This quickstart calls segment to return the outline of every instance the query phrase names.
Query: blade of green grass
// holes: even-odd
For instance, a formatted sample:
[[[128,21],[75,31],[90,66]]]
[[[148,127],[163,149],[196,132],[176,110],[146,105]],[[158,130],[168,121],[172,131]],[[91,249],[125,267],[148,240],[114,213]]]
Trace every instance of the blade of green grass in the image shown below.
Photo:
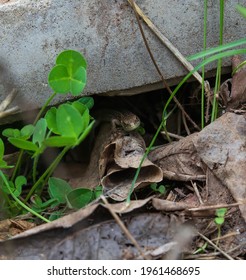
[[[213,103],[212,108],[211,119],[212,123],[217,117],[218,113],[218,105],[217,94],[219,91],[221,83],[221,74],[222,62],[222,58],[220,58],[219,60],[218,58],[216,77],[215,86],[214,90]],[[219,41],[219,45],[222,46],[223,44],[223,39],[224,21],[224,0],[220,0],[220,22]]]
[[[246,38],[244,38],[228,43],[224,44],[223,46],[219,46],[202,51],[193,55],[187,57],[187,58],[189,61],[199,59],[204,57],[207,56],[220,52],[222,52],[229,49],[237,47],[241,45],[246,44]]]

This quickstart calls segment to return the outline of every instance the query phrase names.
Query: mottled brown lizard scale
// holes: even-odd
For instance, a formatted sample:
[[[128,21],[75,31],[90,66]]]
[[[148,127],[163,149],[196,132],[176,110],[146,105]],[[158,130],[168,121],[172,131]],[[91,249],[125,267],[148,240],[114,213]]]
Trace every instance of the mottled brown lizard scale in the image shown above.
[[[100,109],[96,114],[96,120],[104,122],[111,122],[114,129],[118,126],[122,127],[125,131],[132,131],[139,127],[140,125],[140,120],[136,115],[131,112],[126,110],[122,111],[119,111],[111,109]]]

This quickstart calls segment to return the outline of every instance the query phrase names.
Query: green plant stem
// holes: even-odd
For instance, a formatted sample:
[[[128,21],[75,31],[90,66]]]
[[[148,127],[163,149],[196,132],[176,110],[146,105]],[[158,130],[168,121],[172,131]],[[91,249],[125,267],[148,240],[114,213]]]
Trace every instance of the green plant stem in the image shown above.
[[[50,103],[54,98],[55,97],[57,93],[55,91],[47,100],[41,109],[36,117],[35,122],[34,120],[34,125],[35,125],[42,115],[44,111]]]
[[[235,75],[236,72],[245,65],[246,65],[246,60],[242,62],[234,68],[232,72],[232,76]]]
[[[26,205],[14,195],[9,185],[8,181],[2,171],[0,169],[0,176],[1,176],[9,191],[14,200],[22,207],[37,217],[41,219],[45,222],[49,223],[50,221],[37,213],[38,212],[32,211],[34,210],[30,208]]]
[[[33,178],[33,183],[35,183],[36,182],[37,168],[39,157],[39,155],[34,157],[33,165],[33,169],[31,170],[33,170],[32,174]]]
[[[222,63],[222,59],[219,59],[218,61],[217,68],[216,79],[214,92],[213,103],[212,113],[211,117],[211,121],[213,121],[217,118],[218,112],[218,103],[217,96],[220,88],[221,82],[221,73]],[[221,47],[223,43],[223,39],[224,21],[224,0],[220,0],[220,31],[219,44]]]
[[[167,139],[170,144],[172,141],[168,133],[166,126],[166,122],[167,120],[177,107],[177,103],[171,110],[171,111],[167,113],[165,112],[167,111],[163,112],[162,118],[163,122],[163,130]]]
[[[167,140],[170,144],[172,141],[172,140],[169,135],[166,127],[166,121],[163,127],[163,130],[167,139]]]
[[[202,86],[201,103],[201,128],[203,129],[205,125],[205,83],[204,85],[205,79],[205,68],[203,65],[202,70]],[[203,48],[204,52],[206,50],[207,42],[207,3],[208,5],[207,0],[204,0],[204,23],[203,40]],[[203,60],[205,60],[205,56],[204,55]]]
[[[66,146],[62,151],[56,158],[52,163],[46,170],[42,175],[36,182],[32,187],[25,199],[25,202],[27,202],[30,198],[37,188],[41,183],[44,185],[47,179],[47,176],[51,174],[54,170],[62,158],[65,154],[72,146]]]
[[[22,150],[21,149],[18,157],[17,162],[14,169],[11,177],[11,181],[14,181],[15,178],[18,170],[20,166],[22,158],[24,151]]]

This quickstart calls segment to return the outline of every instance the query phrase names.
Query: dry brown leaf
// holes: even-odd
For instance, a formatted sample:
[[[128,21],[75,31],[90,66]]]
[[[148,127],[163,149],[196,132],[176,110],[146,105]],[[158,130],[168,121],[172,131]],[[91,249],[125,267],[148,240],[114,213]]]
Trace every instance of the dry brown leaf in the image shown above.
[[[38,233],[46,232],[46,231],[64,228],[64,229],[69,228],[70,228],[75,224],[81,221],[86,218],[93,213],[98,206],[100,204],[95,204],[86,207],[75,212],[58,219],[50,223],[40,225],[26,231],[14,237],[15,238],[19,238],[26,237],[34,235]]]
[[[149,157],[150,160],[161,168],[163,173],[163,177],[170,180],[188,181],[193,180],[205,180],[205,174],[203,165],[198,155],[193,143],[198,135],[198,132],[180,140],[157,148],[150,152]]]
[[[181,202],[177,202],[165,200],[157,198],[153,198],[152,202],[153,206],[156,210],[167,211],[180,211],[188,209],[191,207],[195,207],[197,204],[192,205],[187,203]]]
[[[8,219],[0,221],[0,241],[7,239],[10,235],[9,232],[11,224],[11,223],[10,219]]]
[[[232,113],[227,113],[203,129],[193,141],[199,155],[202,160],[217,178],[221,181],[222,185],[227,187],[236,201],[242,203],[240,207],[242,215],[246,221],[246,166],[246,122],[245,115],[239,115]]]
[[[227,111],[233,109],[239,109],[242,104],[246,102],[246,66],[244,66],[241,68],[233,75],[232,80],[231,92],[230,101],[228,102]],[[233,69],[237,67],[242,61],[242,59],[238,56],[234,56],[232,59],[232,67]]]
[[[219,178],[217,178],[214,172],[208,168],[207,171],[207,180],[206,180],[208,192],[208,196],[205,202],[208,205],[227,204],[233,203],[234,201],[230,191]]]
[[[15,238],[19,238],[31,236],[35,234],[57,229],[65,228],[70,228],[77,223],[82,221],[92,214],[99,206],[104,207],[104,205],[97,203],[88,206],[73,213],[67,215],[50,223],[41,225],[34,228],[34,224],[32,224],[32,228],[28,230],[28,227],[25,228],[26,231],[18,234]],[[140,208],[148,203],[153,197],[149,197],[149,198],[142,200],[135,201],[131,201],[129,205],[126,208],[126,203],[111,204],[112,209],[117,213],[121,213],[122,214],[131,212],[136,209]],[[0,232],[8,232],[11,225],[18,223],[8,219],[0,222]],[[17,221],[24,225],[24,221]]]
[[[120,201],[126,199],[131,187],[134,176],[145,151],[145,144],[141,136],[135,132],[127,133],[119,130],[117,135],[103,150],[99,163],[99,172],[102,184],[105,190],[105,193],[115,200]],[[162,173],[161,169],[146,158],[143,163],[138,179],[134,187],[142,187],[153,182],[160,182],[162,179]]]
[[[244,105],[246,102],[246,66],[243,66],[234,74],[232,78],[228,79],[224,82],[222,84],[220,88],[219,95],[220,103],[222,104],[226,111],[233,111],[237,110],[244,109]],[[233,56],[232,61],[232,68],[235,69],[242,61],[241,57],[236,55],[237,56]]]
[[[8,220],[4,220],[0,221],[0,240],[5,240],[10,238],[23,232],[36,226],[35,224],[24,220],[19,219],[6,219]]]

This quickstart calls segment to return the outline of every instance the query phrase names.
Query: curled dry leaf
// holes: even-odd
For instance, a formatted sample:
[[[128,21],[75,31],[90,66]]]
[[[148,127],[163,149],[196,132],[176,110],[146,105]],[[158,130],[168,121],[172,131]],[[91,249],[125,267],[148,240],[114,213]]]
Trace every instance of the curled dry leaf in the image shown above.
[[[120,201],[126,199],[132,184],[132,181],[135,175],[137,169],[146,149],[145,144],[142,138],[139,134],[134,132],[128,133],[122,130],[118,130],[118,132],[114,139],[104,148],[99,161],[99,173],[103,187],[108,195],[115,200]],[[138,179],[135,185],[135,188],[144,186],[154,182],[160,182],[162,179],[162,172],[159,167],[146,158],[143,163]]]

